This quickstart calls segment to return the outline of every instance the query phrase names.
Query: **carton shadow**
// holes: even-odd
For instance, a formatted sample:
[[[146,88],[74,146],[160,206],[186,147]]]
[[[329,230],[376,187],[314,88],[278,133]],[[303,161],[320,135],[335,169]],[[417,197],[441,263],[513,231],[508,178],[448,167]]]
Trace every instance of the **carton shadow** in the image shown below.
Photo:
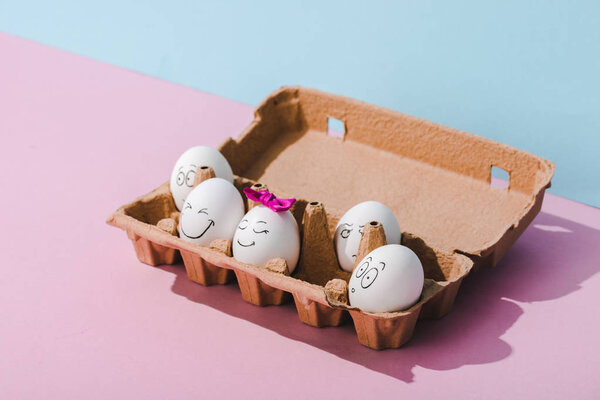
[[[512,351],[510,344],[500,338],[523,315],[523,310],[516,302],[533,302],[557,299],[578,290],[581,284],[600,270],[600,246],[600,231],[541,212],[496,268],[475,272],[464,280],[452,312],[441,320],[421,320],[417,325],[413,339],[401,349],[378,352],[359,345],[351,322],[336,328],[314,328],[300,323],[293,303],[264,309],[244,302],[236,284],[221,286],[203,287],[188,280],[182,265],[160,267],[176,275],[172,291],[193,301],[204,304],[238,318],[242,318],[294,340],[298,340],[334,354],[341,358],[406,382],[415,380],[412,370],[416,366],[442,371],[469,365],[492,363],[506,358]]]

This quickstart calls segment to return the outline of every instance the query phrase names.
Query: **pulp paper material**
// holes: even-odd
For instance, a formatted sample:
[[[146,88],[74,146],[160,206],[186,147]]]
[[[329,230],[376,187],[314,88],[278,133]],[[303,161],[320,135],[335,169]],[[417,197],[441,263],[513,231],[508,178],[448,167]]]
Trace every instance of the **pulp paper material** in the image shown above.
[[[177,233],[177,223],[175,219],[171,218],[164,218],[157,222],[157,227],[166,232],[171,234],[172,235],[176,235]]]
[[[354,264],[354,269],[361,262],[363,258],[373,250],[379,247],[386,245],[386,238],[385,233],[383,227],[378,221],[372,221],[365,225],[363,229],[363,235],[361,239]]]
[[[204,181],[208,179],[216,177],[216,175],[214,171],[211,167],[207,166],[199,166],[196,171],[195,176],[194,182],[193,186],[195,187]]]
[[[403,230],[418,236],[433,247],[452,252],[458,250],[477,256],[494,246],[505,232],[517,224],[523,212],[533,206],[536,195],[549,185],[554,168],[552,163],[529,153],[474,135],[362,102],[313,90],[297,88],[284,88],[270,96],[257,108],[255,120],[238,140],[225,142],[221,150],[232,163],[234,173],[268,185],[274,191],[292,193],[300,198],[323,202],[329,214],[340,214],[361,201],[378,200],[393,210]],[[510,173],[510,189],[505,190],[490,188],[491,166],[503,168]],[[343,139],[327,135],[327,121],[329,116],[344,121],[346,133]]]
[[[331,279],[339,278],[348,281],[350,274],[340,269],[335,252],[333,241],[330,234],[325,210],[322,204],[317,202],[311,202],[305,207],[303,222],[303,230],[301,255],[295,276],[301,280],[323,286]]]
[[[410,339],[418,318],[442,317],[450,310],[462,280],[473,267],[494,266],[540,210],[545,189],[549,187],[554,168],[552,163],[536,156],[480,137],[358,101],[309,89],[296,87],[280,89],[272,94],[257,108],[255,119],[238,139],[228,139],[220,148],[236,175],[235,184],[239,190],[255,184],[265,185],[280,197],[298,198],[291,210],[302,232],[302,249],[299,264],[292,276],[239,262],[222,250],[188,243],[155,226],[165,218],[176,218],[177,214],[167,184],[121,208],[111,215],[108,222],[127,231],[141,261],[151,264],[174,262],[180,251],[190,279],[206,285],[227,283],[236,276],[244,299],[256,305],[281,304],[294,298],[300,320],[314,326],[336,326],[344,322],[349,314],[353,320],[360,343],[375,349],[399,347]],[[367,200],[380,201],[392,209],[404,230],[402,244],[412,249],[422,262],[426,279],[420,301],[409,309],[400,312],[371,314],[349,307],[342,291],[349,275],[338,267],[332,239],[335,226],[341,215],[354,204]],[[510,173],[510,188],[502,190],[490,187],[490,166],[501,167]],[[327,120],[329,116],[345,122],[345,135],[342,139],[327,135]]]

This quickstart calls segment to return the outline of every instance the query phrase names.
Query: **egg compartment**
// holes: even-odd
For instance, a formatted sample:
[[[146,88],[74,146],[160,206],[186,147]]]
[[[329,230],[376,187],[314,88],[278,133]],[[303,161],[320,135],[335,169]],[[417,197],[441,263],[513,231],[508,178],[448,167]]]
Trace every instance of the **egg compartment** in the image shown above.
[[[549,187],[553,169],[552,163],[530,154],[480,137],[354,100],[303,88],[282,88],[271,95],[257,108],[254,121],[237,140],[227,139],[219,149],[232,165],[238,187],[260,181],[281,197],[296,197],[319,200],[328,208],[316,217],[300,225],[303,230],[302,255],[296,273],[291,276],[238,262],[220,250],[188,243],[151,223],[174,217],[171,210],[160,205],[169,194],[166,184],[141,199],[114,212],[108,222],[127,231],[129,236],[136,235],[160,249],[178,249],[184,257],[185,264],[197,269],[233,270],[245,300],[259,305],[278,304],[293,298],[301,321],[314,326],[337,326],[351,315],[361,344],[377,349],[401,346],[411,337],[417,318],[444,316],[450,309],[463,278],[475,267],[494,266],[540,210],[545,188]],[[341,269],[322,271],[331,257],[331,235],[342,212],[357,203],[366,200],[377,200],[389,205],[399,219],[403,233],[403,244],[413,249],[423,263],[426,279],[423,294],[417,304],[403,312],[371,314],[350,307],[339,298]],[[510,173],[509,187],[501,190],[490,187],[490,168],[498,165]],[[343,137],[328,133],[327,122],[330,117],[345,122]],[[298,221],[310,210],[311,202],[301,200],[293,211]],[[158,261],[147,256],[147,246],[137,253],[141,261]],[[310,225],[322,227],[305,236]],[[205,284],[227,282],[231,275],[225,280],[207,280]],[[157,216],[149,217],[150,210],[157,210]]]

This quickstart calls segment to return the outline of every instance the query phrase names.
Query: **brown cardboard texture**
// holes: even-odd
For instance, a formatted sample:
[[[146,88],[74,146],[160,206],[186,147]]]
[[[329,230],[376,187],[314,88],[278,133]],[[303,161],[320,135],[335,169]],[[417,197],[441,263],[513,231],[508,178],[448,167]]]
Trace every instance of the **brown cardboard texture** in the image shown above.
[[[207,247],[186,242],[171,233],[172,223],[162,221],[171,217],[176,223],[178,216],[167,183],[119,209],[109,217],[108,223],[125,230],[132,241],[139,259],[147,264],[175,263],[180,252],[191,280],[207,285],[226,283],[236,275],[244,300],[259,305],[281,304],[293,297],[300,320],[312,326],[337,326],[352,318],[360,343],[375,349],[396,348],[409,341],[418,318],[438,318],[449,312],[462,280],[473,268],[495,265],[538,213],[554,170],[553,164],[529,153],[474,135],[359,101],[306,88],[290,87],[275,91],[257,107],[254,120],[238,139],[227,139],[219,149],[232,166],[238,189],[257,184],[256,188],[267,187],[279,197],[294,197],[299,199],[291,210],[301,228],[302,246],[299,264],[291,276],[285,272],[288,267],[275,260],[262,267],[242,263],[230,257],[230,244],[221,242]],[[348,306],[346,289],[349,274],[339,269],[332,239],[336,223],[346,210],[358,203],[376,199],[391,208],[402,227],[402,243],[412,249],[422,262],[426,279],[420,301],[408,310],[389,313],[366,313]],[[508,171],[510,178],[508,189],[497,189],[490,186],[492,165]],[[361,254],[382,244],[380,232],[375,228],[361,243]],[[328,118],[334,118],[346,124],[343,137],[328,134]]]

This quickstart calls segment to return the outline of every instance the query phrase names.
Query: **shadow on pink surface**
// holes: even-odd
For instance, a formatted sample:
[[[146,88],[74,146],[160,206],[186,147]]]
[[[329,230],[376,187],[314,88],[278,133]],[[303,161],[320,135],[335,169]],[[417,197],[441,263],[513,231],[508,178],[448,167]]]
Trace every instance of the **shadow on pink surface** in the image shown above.
[[[580,285],[600,270],[600,231],[549,214],[541,213],[496,268],[477,272],[468,277],[463,284],[452,312],[441,320],[423,320],[418,323],[412,340],[401,349],[378,352],[359,345],[351,322],[336,328],[314,328],[300,323],[293,304],[260,308],[244,302],[236,284],[223,286],[203,287],[188,280],[182,265],[160,267],[176,275],[172,291],[189,299],[269,329],[291,339],[303,342],[365,367],[407,382],[414,381],[413,367],[417,366],[440,371],[455,369],[462,366],[491,363],[504,359],[512,353],[512,347],[500,337],[517,321],[524,311],[514,300],[520,302],[548,301],[562,297],[579,289]],[[578,256],[586,253],[585,259]]]

